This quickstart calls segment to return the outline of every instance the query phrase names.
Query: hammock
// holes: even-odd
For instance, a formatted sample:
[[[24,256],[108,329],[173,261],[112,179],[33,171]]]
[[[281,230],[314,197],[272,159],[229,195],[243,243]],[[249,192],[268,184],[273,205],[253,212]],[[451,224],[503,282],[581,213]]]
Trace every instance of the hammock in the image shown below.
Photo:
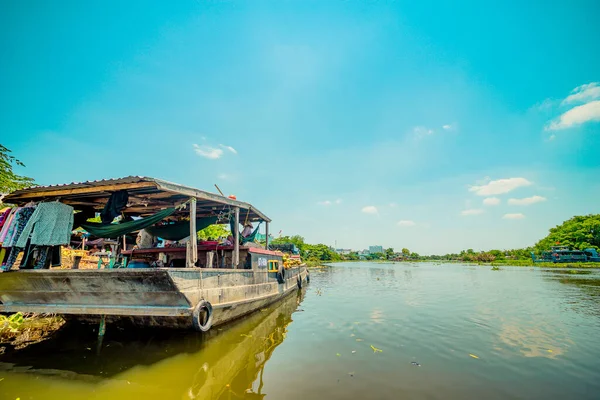
[[[241,231],[240,234],[240,239],[242,244],[254,241],[258,233],[262,221],[261,220],[253,232],[245,238],[241,236]],[[230,216],[230,226],[231,234],[233,237],[235,230],[235,220],[234,216]]]
[[[151,226],[173,214],[177,210],[174,208],[167,208],[147,217],[132,221],[130,221],[118,224],[112,224],[106,225],[99,223],[86,222],[81,224],[80,226],[92,235],[103,238],[117,238],[126,234],[140,230]],[[189,235],[189,227],[188,229],[188,237]]]
[[[190,225],[189,221],[182,221],[160,226],[153,226],[145,229],[153,236],[158,237],[163,239],[176,241],[190,236]],[[210,217],[196,218],[196,231],[199,231],[217,222],[218,216],[212,216]]]

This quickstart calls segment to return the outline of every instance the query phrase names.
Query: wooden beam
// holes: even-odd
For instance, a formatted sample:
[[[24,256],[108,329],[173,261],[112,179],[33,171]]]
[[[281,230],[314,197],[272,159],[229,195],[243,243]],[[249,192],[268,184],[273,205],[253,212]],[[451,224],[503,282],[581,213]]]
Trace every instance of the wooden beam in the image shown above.
[[[239,235],[240,237],[239,226],[239,214],[240,210],[239,207],[235,207],[234,210],[235,219],[234,228],[234,244],[233,265],[233,269],[237,269],[239,262],[239,244],[240,240]]]
[[[190,235],[189,240],[191,244],[190,251],[190,258],[188,262],[188,267],[193,268],[195,267],[198,260],[197,240],[196,225],[196,198],[190,198]]]
[[[54,197],[58,197],[82,194],[99,193],[110,191],[114,191],[150,187],[157,187],[156,183],[152,182],[137,182],[139,183],[118,184],[114,185],[96,186],[82,187],[67,189],[49,189],[37,191],[35,190],[18,193],[9,194],[4,200],[6,202],[13,202],[16,200],[36,198]]]

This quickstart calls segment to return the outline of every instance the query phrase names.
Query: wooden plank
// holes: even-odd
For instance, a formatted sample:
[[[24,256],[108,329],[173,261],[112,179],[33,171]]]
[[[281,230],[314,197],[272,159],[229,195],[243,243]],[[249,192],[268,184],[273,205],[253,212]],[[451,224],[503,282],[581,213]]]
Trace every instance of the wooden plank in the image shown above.
[[[14,195],[10,195],[6,196],[5,201],[9,201],[14,202],[15,200],[36,198],[68,196],[72,195],[96,193],[100,194],[103,192],[152,187],[157,187],[156,183],[152,182],[140,182],[136,183],[120,184],[101,186],[82,187],[69,189],[51,189],[27,192]]]

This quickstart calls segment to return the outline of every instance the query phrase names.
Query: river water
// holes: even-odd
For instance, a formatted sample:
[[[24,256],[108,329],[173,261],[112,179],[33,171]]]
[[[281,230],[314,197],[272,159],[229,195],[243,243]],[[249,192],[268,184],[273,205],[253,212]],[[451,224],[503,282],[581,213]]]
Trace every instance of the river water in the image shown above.
[[[109,327],[102,349],[96,352],[93,333],[80,327],[66,327],[50,340],[0,356],[0,399],[259,399],[457,399],[474,398],[497,399],[591,399],[600,397],[600,271],[571,271],[505,267],[495,272],[488,266],[417,263],[351,263],[311,272],[311,283],[300,293],[294,293],[283,301],[204,336],[190,332],[154,331],[127,331]]]

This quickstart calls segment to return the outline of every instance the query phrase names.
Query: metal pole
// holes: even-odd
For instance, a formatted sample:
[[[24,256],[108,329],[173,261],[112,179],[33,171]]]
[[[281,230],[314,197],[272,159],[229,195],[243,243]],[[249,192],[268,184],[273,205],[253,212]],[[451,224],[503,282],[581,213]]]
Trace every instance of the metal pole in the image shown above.
[[[190,243],[190,256],[188,262],[188,267],[192,268],[195,267],[198,260],[197,240],[196,223],[196,198],[190,198],[190,238],[189,236]]]
[[[265,228],[266,236],[266,240],[265,247],[268,251],[269,247],[269,222],[266,222],[266,230]]]
[[[238,266],[239,262],[239,241],[240,243],[239,234],[239,207],[235,207],[234,210],[235,219],[234,228],[234,247],[233,262],[233,266],[234,270]]]

